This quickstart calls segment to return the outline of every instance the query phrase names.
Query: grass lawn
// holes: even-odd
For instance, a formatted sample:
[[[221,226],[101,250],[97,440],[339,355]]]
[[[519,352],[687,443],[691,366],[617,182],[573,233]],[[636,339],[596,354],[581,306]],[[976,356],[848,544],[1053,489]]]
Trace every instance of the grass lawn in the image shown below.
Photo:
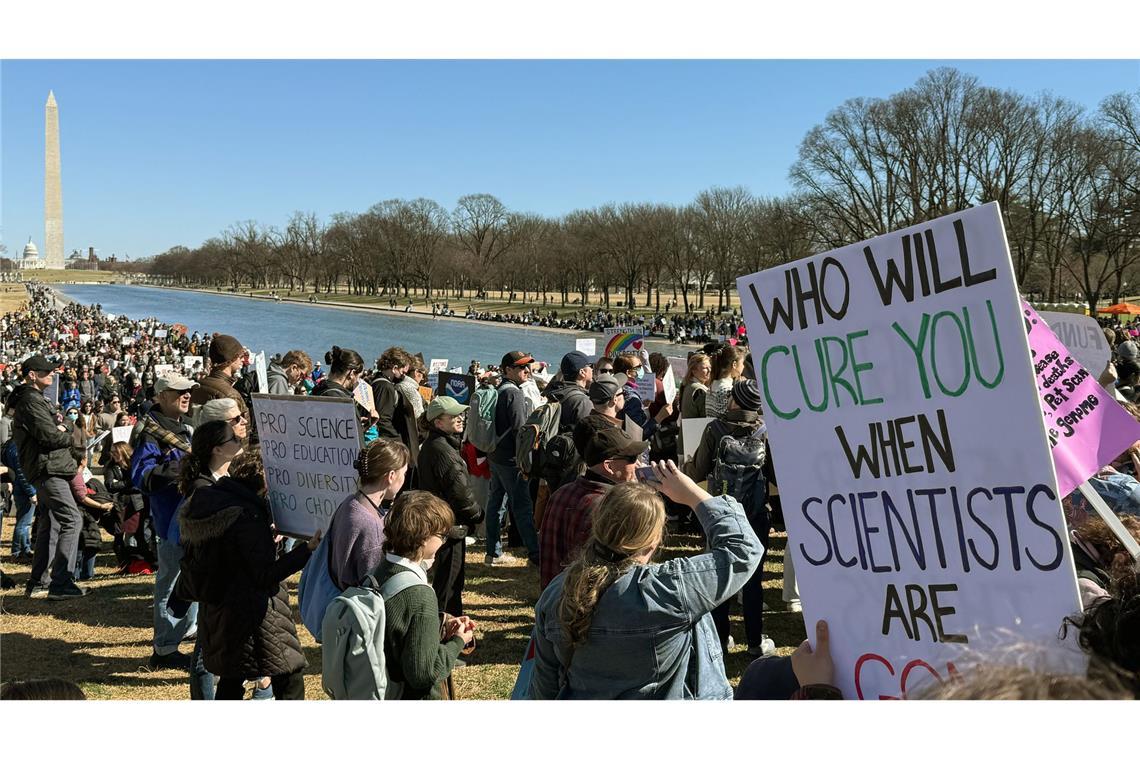
[[[2,314],[17,310],[24,306],[28,301],[26,290],[22,284],[16,284],[6,283],[0,287],[0,314]]]
[[[20,584],[2,595],[0,621],[0,679],[7,680],[54,676],[76,681],[90,699],[186,700],[189,694],[186,673],[174,670],[150,670],[146,663],[150,653],[153,576],[116,576],[109,551],[98,558],[97,577],[86,584],[93,590],[87,598],[61,602],[25,599],[22,591],[30,570],[28,564],[10,562],[8,550],[14,517],[6,517],[3,526],[3,570]],[[511,564],[489,567],[482,564],[482,548],[477,544],[469,554],[467,586],[464,596],[466,611],[478,624],[478,648],[470,666],[455,670],[454,681],[460,699],[508,699],[528,640],[538,588],[537,572],[526,568],[524,559],[514,559]],[[787,654],[804,639],[802,615],[785,612],[780,597],[784,536],[776,533],[764,569],[765,597],[772,611],[764,616],[766,632],[776,641],[780,654]],[[297,619],[297,626],[309,665],[305,675],[306,699],[326,699],[320,684],[320,648]],[[670,537],[664,558],[700,551],[698,536],[679,534]],[[734,685],[751,659],[740,642],[725,660],[728,674]],[[733,635],[743,643],[743,623],[738,614],[733,616]],[[288,581],[295,607],[297,575]],[[191,644],[183,644],[183,652],[190,652]]]

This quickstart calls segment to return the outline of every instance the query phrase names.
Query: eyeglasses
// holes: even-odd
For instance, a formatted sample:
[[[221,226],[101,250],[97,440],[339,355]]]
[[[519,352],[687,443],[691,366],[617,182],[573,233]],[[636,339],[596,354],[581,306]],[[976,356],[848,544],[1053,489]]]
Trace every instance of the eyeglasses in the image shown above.
[[[183,390],[167,389],[166,392],[172,393],[180,398],[184,396],[188,396],[192,395],[192,389]]]
[[[229,424],[234,425],[240,422],[244,422],[248,421],[247,415],[239,414],[233,417],[226,420]]]

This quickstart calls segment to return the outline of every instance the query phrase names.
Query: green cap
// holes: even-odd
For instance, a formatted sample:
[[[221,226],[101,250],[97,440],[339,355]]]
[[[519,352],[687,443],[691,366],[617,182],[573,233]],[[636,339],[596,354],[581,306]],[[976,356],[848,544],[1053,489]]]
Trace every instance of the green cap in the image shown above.
[[[454,416],[461,414],[468,409],[468,406],[458,403],[454,398],[447,396],[439,396],[430,402],[425,411],[426,417],[428,421],[432,421],[442,414],[446,414]]]

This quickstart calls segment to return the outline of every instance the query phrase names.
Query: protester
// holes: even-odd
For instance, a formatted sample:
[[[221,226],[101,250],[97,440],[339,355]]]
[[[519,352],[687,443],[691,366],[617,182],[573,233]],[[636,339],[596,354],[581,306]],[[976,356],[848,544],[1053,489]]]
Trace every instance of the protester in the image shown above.
[[[262,462],[258,451],[244,453],[217,484],[197,490],[181,516],[181,538],[192,551],[193,564],[187,566],[189,577],[186,584],[201,604],[205,624],[200,632],[203,661],[207,670],[217,676],[215,700],[242,699],[245,681],[270,676],[275,699],[304,699],[303,673],[306,663],[294,624],[285,579],[302,569],[320,540],[320,530],[311,539],[278,558]]]
[[[706,416],[716,418],[722,417],[726,412],[733,385],[742,375],[747,352],[741,348],[727,343],[720,346],[718,351],[712,355],[712,370],[714,378],[709,387],[705,403]]]
[[[602,430],[621,427],[619,415],[625,403],[624,386],[617,378],[610,375],[599,378],[592,383],[588,394],[592,407],[591,413],[580,419],[573,432],[575,447],[580,457],[585,458],[587,445],[596,433]]]
[[[685,474],[699,482],[708,479],[710,492],[719,495],[727,494],[743,505],[749,523],[765,550],[768,546],[771,522],[767,499],[767,483],[763,470],[768,453],[760,416],[760,393],[755,381],[741,380],[734,385],[724,417],[713,420],[706,428],[693,459],[684,466]],[[743,614],[749,654],[755,657],[770,654],[775,650],[775,643],[763,633],[763,604],[762,569],[758,568],[742,589]],[[729,618],[730,601],[715,610],[713,616],[721,643],[727,652],[730,633]]]
[[[31,532],[37,500],[35,487],[25,474],[19,460],[19,453],[15,440],[9,436],[0,446],[0,462],[9,469],[16,518],[10,546],[12,560],[32,560],[32,539]],[[8,424],[16,411],[10,406],[4,410],[3,421]]]
[[[383,557],[384,520],[390,503],[403,488],[410,456],[401,442],[381,438],[366,445],[356,460],[355,467],[359,475],[358,491],[343,501],[334,514],[327,533],[330,577],[340,590],[359,585],[368,573],[375,569]]]
[[[87,469],[87,451],[82,448],[72,448],[71,454],[76,463],[76,472],[69,482],[73,498],[80,510],[82,526],[77,554],[76,576],[80,580],[89,580],[94,578],[97,555],[101,549],[102,535],[100,520],[108,510],[106,501],[100,501],[94,498],[94,490],[88,488],[84,473]]]
[[[243,451],[240,438],[224,420],[210,420],[202,423],[193,433],[190,454],[184,459],[179,478],[178,488],[184,499],[175,521],[181,526],[196,492],[210,487],[228,474],[231,464]],[[190,699],[195,700],[213,700],[215,691],[214,676],[205,670],[203,659],[203,628],[206,624],[206,616],[200,606],[197,620],[198,630],[190,666]],[[191,587],[194,579],[181,573],[173,596],[185,597],[184,602],[193,601],[194,594],[186,595],[186,588]],[[185,567],[193,567],[198,560],[198,546],[188,541],[182,541]],[[226,402],[233,403],[232,399],[218,399],[209,403]]]
[[[157,404],[143,420],[131,462],[131,482],[145,497],[156,535],[158,568],[155,578],[153,614],[154,626],[153,652],[150,661],[151,668],[163,665],[187,667],[190,659],[178,651],[179,644],[196,630],[197,605],[191,605],[182,617],[173,616],[168,609],[167,604],[178,575],[182,552],[179,542],[171,537],[173,517],[182,497],[178,490],[178,481],[183,457],[190,453],[192,429],[184,420],[190,408],[191,393],[198,384],[180,375],[170,374],[157,379]]]
[[[291,350],[284,355],[279,362],[270,362],[266,370],[266,376],[268,387],[264,392],[274,395],[292,395],[302,379],[313,370],[313,363],[308,354],[300,350]]]
[[[596,506],[615,484],[633,481],[636,464],[648,447],[647,443],[634,440],[620,428],[598,429],[587,444],[584,460],[587,466],[585,474],[556,490],[551,496],[546,506],[540,531],[540,592],[565,568],[569,561],[588,540],[591,532],[593,512]]]
[[[18,450],[21,468],[36,490],[37,497],[35,515],[37,525],[32,568],[24,595],[34,599],[64,600],[83,596],[88,592],[74,583],[82,520],[81,513],[73,498],[69,482],[76,472],[76,465],[70,451],[72,439],[64,426],[56,424],[43,392],[52,382],[59,365],[49,361],[41,354],[35,354],[21,363],[20,372],[23,382],[9,394],[8,404],[14,411],[12,436]]]
[[[402,383],[415,359],[401,347],[390,347],[380,357],[377,364],[380,375],[373,384],[372,388],[376,404],[377,428],[381,437],[402,442],[409,452],[410,457],[409,468],[414,476],[419,448],[419,432],[414,403],[406,391],[401,390]],[[422,403],[414,388],[410,391]]]
[[[312,396],[325,396],[340,398],[354,399],[353,392],[364,371],[364,362],[360,355],[355,351],[334,345],[330,351],[326,353],[325,358],[329,365],[329,372],[327,377],[317,383],[312,392]],[[355,402],[362,435],[375,422],[375,413]]]
[[[192,396],[191,402],[196,405],[201,405],[213,399],[222,398],[230,398],[236,402],[243,416],[248,418],[249,412],[245,402],[241,395],[234,387],[239,378],[239,374],[248,353],[238,340],[231,336],[215,332],[210,343],[209,354],[211,365],[210,373],[199,383]]]
[[[466,538],[484,518],[484,509],[476,500],[468,482],[466,465],[460,453],[461,444],[460,440],[464,429],[464,413],[469,408],[446,396],[442,396],[433,400],[427,407],[426,416],[430,429],[421,451],[419,463],[420,487],[444,501],[452,510],[453,522],[444,542],[435,555],[433,583],[439,608],[454,617],[463,616],[462,594],[465,584]]]
[[[665,404],[653,418],[646,413],[646,406],[638,390],[637,381],[644,376],[647,370],[640,355],[636,353],[626,353],[618,356],[614,364],[614,374],[620,378],[624,376],[626,383],[624,387],[625,404],[619,416],[623,421],[628,420],[641,429],[643,439],[649,439],[656,430],[659,423],[673,414],[672,404]]]
[[[591,538],[577,559],[542,592],[535,609],[536,660],[529,695],[537,699],[616,699],[621,698],[694,699],[730,699],[733,693],[724,672],[722,653],[716,642],[710,611],[736,593],[758,567],[764,551],[738,504],[730,497],[712,497],[669,461],[652,465],[652,488],[639,482],[616,485],[594,510]],[[709,553],[677,559],[658,565],[650,561],[664,539],[665,507],[655,490],[696,511],[709,540]],[[652,657],[630,655],[635,652],[652,653]]]
[[[532,565],[537,565],[539,550],[537,536],[534,525],[534,509],[528,484],[518,469],[516,455],[517,435],[527,418],[526,404],[519,385],[530,378],[533,356],[521,351],[511,351],[504,356],[501,363],[503,379],[499,387],[494,418],[495,449],[489,455],[492,475],[486,513],[487,547],[485,564],[493,565],[502,553],[500,530],[502,519],[508,509]]]
[[[379,587],[397,573],[412,572],[422,581],[385,600],[385,630],[384,645],[389,681],[389,697],[404,700],[450,698],[449,678],[461,651],[473,641],[475,625],[469,617],[444,615],[442,626],[435,594],[427,582],[427,571],[453,523],[453,513],[446,503],[425,491],[407,491],[395,501],[384,525],[384,558],[374,573]]]

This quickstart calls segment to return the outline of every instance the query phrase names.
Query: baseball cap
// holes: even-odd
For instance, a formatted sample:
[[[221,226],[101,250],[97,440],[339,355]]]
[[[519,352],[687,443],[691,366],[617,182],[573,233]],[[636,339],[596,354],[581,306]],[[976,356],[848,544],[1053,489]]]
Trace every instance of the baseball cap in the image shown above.
[[[566,354],[562,359],[560,365],[560,369],[563,376],[566,380],[571,381],[575,380],[582,369],[590,364],[590,359],[582,352],[576,350]]]
[[[190,390],[199,386],[199,384],[181,375],[174,373],[169,373],[159,377],[155,383],[155,390],[157,394],[167,390],[176,390],[181,391]]]
[[[455,399],[448,396],[441,396],[432,400],[426,408],[425,413],[427,420],[431,421],[443,414],[455,416],[461,414],[469,408],[468,405],[459,404]]]
[[[533,356],[528,353],[520,351],[512,351],[503,356],[501,363],[501,368],[513,367],[517,368],[527,366],[534,362]]]
[[[49,372],[57,370],[62,366],[62,362],[51,362],[42,354],[35,354],[25,360],[21,365],[21,374],[25,375],[29,372]]]
[[[594,466],[608,459],[619,457],[628,457],[634,460],[649,448],[648,442],[635,440],[623,430],[618,428],[609,428],[596,431],[587,444],[585,454],[586,466]]]
[[[611,375],[606,375],[594,380],[589,389],[589,396],[591,401],[595,403],[604,403],[609,401],[622,391],[623,385],[616,378]]]

